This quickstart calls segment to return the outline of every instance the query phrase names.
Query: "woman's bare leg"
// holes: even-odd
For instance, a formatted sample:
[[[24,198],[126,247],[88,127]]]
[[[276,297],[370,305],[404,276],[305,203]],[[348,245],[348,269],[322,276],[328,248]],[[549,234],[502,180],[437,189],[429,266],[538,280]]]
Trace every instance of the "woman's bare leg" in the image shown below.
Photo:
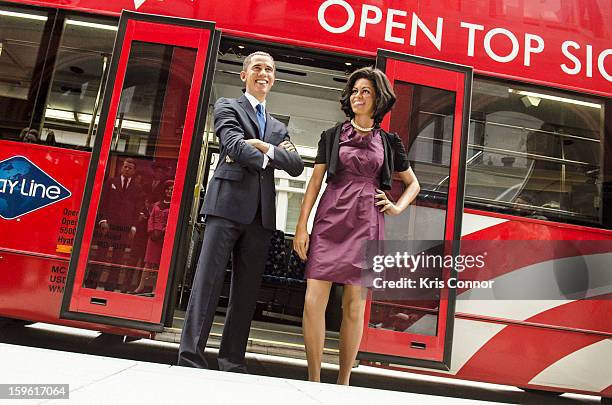
[[[343,316],[340,331],[340,368],[336,384],[349,385],[351,371],[355,360],[362,337],[365,303],[365,291],[363,287],[356,285],[345,285],[343,295]]]
[[[332,283],[327,281],[307,279],[307,288],[305,298],[303,317],[303,331],[308,367],[308,377],[309,381],[320,381],[321,360],[323,351],[325,335],[325,313]]]

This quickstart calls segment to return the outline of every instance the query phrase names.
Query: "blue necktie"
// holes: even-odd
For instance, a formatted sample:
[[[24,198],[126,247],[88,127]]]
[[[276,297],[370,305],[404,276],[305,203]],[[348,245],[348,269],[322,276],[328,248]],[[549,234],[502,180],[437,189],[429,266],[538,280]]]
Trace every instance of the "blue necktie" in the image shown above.
[[[256,114],[259,126],[259,137],[262,141],[264,138],[265,128],[266,122],[262,104],[257,104],[256,107]]]

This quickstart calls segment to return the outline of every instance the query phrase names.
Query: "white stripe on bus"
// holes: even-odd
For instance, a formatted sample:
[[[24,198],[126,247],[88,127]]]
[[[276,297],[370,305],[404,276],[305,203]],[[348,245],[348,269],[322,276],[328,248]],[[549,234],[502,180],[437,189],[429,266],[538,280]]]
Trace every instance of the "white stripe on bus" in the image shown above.
[[[462,237],[467,235],[473,233],[480,231],[489,227],[495,226],[508,221],[507,219],[503,219],[494,217],[464,213],[462,220],[462,226],[461,235]]]
[[[525,320],[558,306],[580,299],[586,299],[612,292],[612,272],[610,272],[610,263],[612,263],[612,253],[605,253],[549,260],[518,269],[494,278],[495,282],[492,289],[476,289],[465,291],[457,297],[456,312],[477,315],[516,320]],[[564,293],[559,286],[559,278],[568,273],[568,269],[576,269],[577,275],[584,284],[584,291],[574,291]],[[543,300],[527,299],[541,294],[551,299]],[[499,299],[506,296],[506,300]]]
[[[605,339],[571,353],[558,361],[552,364],[537,375],[529,382],[530,384],[562,388],[600,392],[607,388],[612,381],[612,339]]]

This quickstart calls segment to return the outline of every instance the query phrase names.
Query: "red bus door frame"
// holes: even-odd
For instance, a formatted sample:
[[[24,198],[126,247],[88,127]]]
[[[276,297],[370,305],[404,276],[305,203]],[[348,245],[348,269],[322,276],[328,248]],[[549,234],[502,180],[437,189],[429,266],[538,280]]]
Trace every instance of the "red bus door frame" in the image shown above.
[[[398,81],[411,85],[424,86],[453,92],[455,101],[448,185],[448,196],[444,228],[445,254],[459,255],[460,249],[461,227],[462,220],[466,159],[469,125],[473,71],[470,67],[383,50],[378,51],[376,66],[385,72],[394,88]],[[369,327],[372,304],[371,292],[368,296],[365,313],[363,335],[358,358],[362,361],[407,365],[448,370],[450,368],[456,292],[454,288],[442,288],[440,292],[437,321],[437,330],[434,336],[409,333],[386,329]],[[446,267],[443,271],[444,280],[457,276],[456,270]],[[393,110],[382,123],[382,128],[389,131]]]
[[[220,33],[211,22],[146,14],[124,11],[121,16],[99,122],[99,129],[94,146],[79,217],[77,231],[62,303],[60,318],[152,331],[161,331],[166,314],[171,304],[173,290],[171,281],[176,269],[184,264],[188,218],[196,175],[201,146],[201,137],[204,132],[207,109],[220,38]],[[196,55],[188,94],[181,144],[178,154],[174,187],[154,296],[142,296],[84,287],[84,279],[100,201],[122,92],[132,43],[136,41],[191,49]]]

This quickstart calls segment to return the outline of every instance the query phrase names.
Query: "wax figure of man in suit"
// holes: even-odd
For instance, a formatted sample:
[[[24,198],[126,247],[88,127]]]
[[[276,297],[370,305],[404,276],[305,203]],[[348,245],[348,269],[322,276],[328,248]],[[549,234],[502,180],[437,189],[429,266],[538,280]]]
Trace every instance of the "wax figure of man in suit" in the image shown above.
[[[207,368],[204,351],[223,284],[225,271],[232,253],[232,271],[230,297],[218,358],[219,369],[225,371],[246,372],[244,357],[251,322],[272,234],[276,227],[274,169],[280,169],[295,177],[303,172],[303,163],[290,140],[285,126],[266,112],[265,102],[275,78],[275,65],[271,56],[263,52],[256,52],[246,57],[240,76],[246,87],[245,95],[237,99],[220,98],[214,106],[214,127],[220,143],[220,162],[208,187],[204,206],[201,213],[206,216],[206,226],[202,248],[186,314],[179,351],[178,365]]]
[[[131,247],[137,229],[138,221],[143,202],[143,195],[141,187],[134,179],[136,172],[136,161],[130,157],[123,161],[120,171],[120,175],[109,179],[104,183],[98,215],[98,222],[103,243],[102,248],[104,256],[102,261],[110,261],[114,266],[129,264],[124,261],[126,249]],[[108,276],[105,286],[106,290],[113,291],[119,287],[120,267],[107,267]],[[122,289],[126,287],[121,285]]]

